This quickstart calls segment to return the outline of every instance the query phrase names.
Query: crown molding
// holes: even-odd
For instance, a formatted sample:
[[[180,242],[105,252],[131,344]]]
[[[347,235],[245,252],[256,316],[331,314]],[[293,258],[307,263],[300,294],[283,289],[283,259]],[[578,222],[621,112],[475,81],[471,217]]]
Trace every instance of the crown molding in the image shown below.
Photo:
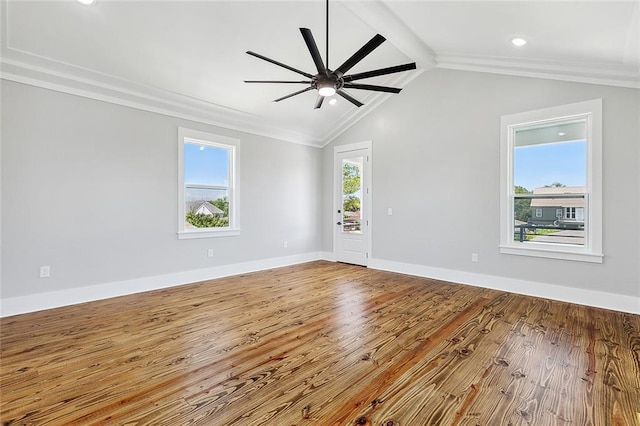
[[[163,89],[146,85],[23,50],[11,46],[8,35],[9,14],[7,12],[7,2],[0,0],[0,21],[5,25],[0,25],[0,79],[34,86],[105,102],[224,128],[302,145],[320,148],[327,144],[327,139],[336,137],[390,97],[386,93],[372,93],[365,106],[355,109],[350,109],[332,124],[326,135],[315,135],[310,132],[301,132],[274,125],[267,119],[257,115]],[[420,72],[414,72],[415,76],[396,76],[390,80],[390,84],[395,85],[412,80]]]
[[[303,145],[322,148],[392,96],[386,93],[374,93],[363,107],[350,109],[334,123],[332,127],[324,137],[317,137],[270,125],[258,116],[205,101],[156,88],[145,86],[126,80],[84,69],[73,72],[55,70],[40,63],[53,62],[57,68],[75,68],[69,64],[59,64],[55,61],[40,57],[32,58],[31,63],[0,57],[0,79],[34,86],[101,101],[183,119]],[[414,71],[393,77],[388,84],[403,87],[421,74],[424,70],[418,69]],[[20,51],[22,57],[30,55]],[[4,49],[5,54],[12,50]]]
[[[192,97],[131,81],[95,71],[12,47],[8,35],[9,20],[8,1],[0,0],[0,79],[34,86],[105,102],[224,128],[308,146],[319,147],[323,144],[321,138],[275,126],[255,115]]]
[[[580,64],[565,62],[536,61],[517,59],[498,58],[483,56],[460,55],[453,53],[435,51],[421,40],[413,31],[380,0],[370,0],[365,2],[355,2],[345,1],[344,5],[379,33],[390,35],[389,40],[400,50],[408,56],[414,59],[423,70],[438,68],[482,72],[568,81],[640,89],[640,71],[637,67],[612,64]],[[635,34],[628,34],[629,43],[625,50],[625,57],[631,57],[631,52],[638,44],[633,42],[638,39]],[[638,16],[638,8],[635,8],[634,16]],[[633,27],[634,31],[637,32],[637,27]]]
[[[259,116],[192,97],[116,77],[10,47],[7,38],[7,23],[6,2],[2,1],[0,5],[0,21],[6,24],[0,26],[3,40],[0,57],[0,79],[11,81],[178,118],[298,144],[320,148],[325,146],[390,98],[390,94],[376,93],[367,100],[367,104],[360,108],[350,109],[335,122],[325,135],[316,135],[294,131],[274,125],[267,120]],[[556,64],[547,62],[531,62],[501,58],[476,57],[435,52],[425,44],[380,0],[372,0],[365,2],[344,2],[345,7],[378,32],[389,35],[389,41],[398,49],[418,63],[418,69],[410,73],[395,76],[389,83],[403,87],[424,72],[436,68],[472,71],[579,82],[640,89],[640,75],[636,69],[597,65]]]
[[[640,72],[627,67],[596,64],[584,64],[580,65],[545,61],[538,62],[521,60],[513,60],[501,58],[468,56],[442,53],[437,55],[437,68],[471,71],[558,80],[629,88],[640,89]]]
[[[128,107],[224,128],[309,146],[318,147],[322,146],[322,139],[270,125],[254,115],[163,90],[144,86],[128,81],[96,73],[93,78],[89,78],[2,57],[0,61],[0,79],[16,82]]]

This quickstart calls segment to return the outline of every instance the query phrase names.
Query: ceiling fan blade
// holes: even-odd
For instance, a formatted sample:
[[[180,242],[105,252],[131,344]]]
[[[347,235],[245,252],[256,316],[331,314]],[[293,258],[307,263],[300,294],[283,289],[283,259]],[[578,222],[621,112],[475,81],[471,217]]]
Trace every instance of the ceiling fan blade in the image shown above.
[[[308,78],[313,78],[313,75],[309,74],[297,69],[277,61],[251,51],[247,51],[246,53],[250,55],[266,61],[276,65],[280,66],[289,70],[297,73],[303,75]]]
[[[311,90],[313,90],[313,87],[308,87],[304,89],[303,89],[285,96],[274,100],[274,102],[278,102],[289,98],[308,91]]]
[[[336,93],[344,98],[353,104],[357,107],[363,106],[365,104],[363,104],[359,101],[344,91],[342,90],[338,90]]]
[[[343,81],[347,82],[357,80],[396,73],[416,69],[416,62],[379,69],[360,73],[349,75],[343,77]]]
[[[384,37],[377,33],[373,38],[362,47],[348,59],[340,66],[334,72],[340,77],[342,76],[349,70],[379,46],[386,40]]]
[[[318,95],[314,108],[314,109],[318,109],[321,108],[322,104],[323,104],[324,96],[322,96]]]
[[[402,89],[398,88],[383,86],[363,84],[344,83],[343,87],[347,88],[356,89],[375,91],[382,92],[395,93],[399,93]]]
[[[319,51],[314,38],[310,29],[306,28],[300,28],[300,31],[308,48],[314,62],[319,73],[323,73],[326,72],[326,68],[323,62]]]
[[[286,83],[297,84],[310,84],[313,82],[311,81],[287,81],[267,80],[244,80],[245,83],[283,83],[288,84]]]

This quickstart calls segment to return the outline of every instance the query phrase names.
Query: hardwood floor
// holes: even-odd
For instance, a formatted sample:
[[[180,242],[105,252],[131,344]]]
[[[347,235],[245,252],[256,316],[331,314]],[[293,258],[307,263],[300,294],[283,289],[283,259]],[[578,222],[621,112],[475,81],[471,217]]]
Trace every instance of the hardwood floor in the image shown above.
[[[420,425],[640,425],[640,316],[326,262],[312,263],[1,319],[1,424],[91,425],[96,424],[157,425]]]

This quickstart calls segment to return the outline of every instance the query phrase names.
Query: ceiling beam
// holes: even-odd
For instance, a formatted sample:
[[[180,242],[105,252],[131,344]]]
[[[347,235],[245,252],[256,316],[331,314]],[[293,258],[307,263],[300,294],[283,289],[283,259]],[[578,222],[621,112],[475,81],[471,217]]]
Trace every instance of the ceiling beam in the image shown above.
[[[399,18],[380,0],[371,0],[369,1],[345,1],[340,2],[357,17],[387,39],[395,47],[417,63],[419,69],[428,70],[435,68],[436,64],[435,55],[432,49],[427,45]]]

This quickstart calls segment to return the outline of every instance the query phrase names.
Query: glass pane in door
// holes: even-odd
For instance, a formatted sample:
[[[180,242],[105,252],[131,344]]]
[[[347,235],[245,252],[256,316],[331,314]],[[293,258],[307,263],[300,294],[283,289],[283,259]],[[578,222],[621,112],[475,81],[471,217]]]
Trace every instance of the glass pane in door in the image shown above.
[[[342,200],[343,204],[342,215],[342,231],[348,233],[361,233],[362,201],[362,181],[363,159],[362,155],[357,157],[347,158],[342,160]]]

